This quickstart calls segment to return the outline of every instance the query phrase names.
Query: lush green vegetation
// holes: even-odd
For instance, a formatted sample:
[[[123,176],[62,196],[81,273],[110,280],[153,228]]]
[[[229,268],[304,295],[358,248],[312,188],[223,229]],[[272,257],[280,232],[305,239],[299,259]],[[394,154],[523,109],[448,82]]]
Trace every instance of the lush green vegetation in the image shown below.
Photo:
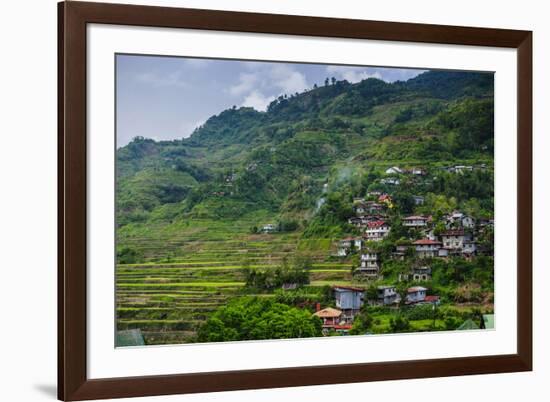
[[[277,339],[298,338],[321,336],[321,320],[312,315],[310,311],[293,307],[266,299],[245,297],[231,301],[228,305],[218,309],[200,329],[198,333],[198,340],[204,342],[211,342],[245,340]]]
[[[408,81],[390,84],[371,78],[356,84],[334,80],[304,93],[281,95],[264,112],[234,107],[210,118],[187,139],[160,142],[137,136],[130,144],[117,150],[117,316],[119,329],[142,328],[147,344],[307,336],[317,336],[321,328],[311,314],[313,303],[333,304],[329,284],[358,284],[352,272],[359,265],[357,252],[345,258],[334,257],[334,244],[340,237],[361,235],[347,220],[354,215],[353,199],[374,191],[392,194],[393,204],[385,211],[392,228],[389,236],[377,246],[384,261],[381,279],[372,285],[392,284],[416,262],[412,249],[403,261],[391,259],[394,246],[422,237],[422,233],[404,226],[401,219],[408,214],[433,215],[436,234],[442,231],[441,217],[457,209],[477,219],[493,216],[493,79],[491,74],[428,72]],[[465,320],[492,309],[493,273],[491,257],[429,261],[433,274],[426,286],[443,301],[435,315],[415,316],[404,308],[397,311],[368,307],[354,323],[352,334],[454,329]],[[400,185],[384,184],[385,170],[394,164],[403,168],[422,167],[430,174],[423,176],[399,176]],[[491,252],[494,237],[490,227],[480,234],[480,244]],[[453,165],[472,165],[484,167],[459,174],[442,169]],[[280,291],[282,284],[296,284],[296,290]],[[263,229],[268,223],[274,226],[274,232]],[[414,197],[423,197],[423,204],[417,204]]]

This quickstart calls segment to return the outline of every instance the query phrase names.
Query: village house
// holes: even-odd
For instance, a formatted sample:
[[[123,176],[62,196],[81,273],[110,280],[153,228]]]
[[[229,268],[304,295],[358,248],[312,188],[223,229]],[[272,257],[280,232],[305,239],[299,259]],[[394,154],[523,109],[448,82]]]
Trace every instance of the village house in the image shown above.
[[[483,218],[479,220],[478,224],[480,228],[491,227],[495,226],[494,225],[494,219],[492,218],[486,219],[488,218]]]
[[[414,267],[412,270],[413,277],[413,281],[429,281],[431,278],[431,268],[427,266],[417,266],[419,267]]]
[[[403,173],[403,170],[400,168],[396,166],[394,166],[389,168],[384,172],[389,175],[392,174],[399,174]]]
[[[473,217],[466,215],[459,211],[455,211],[446,217],[446,227],[449,228],[456,227],[460,227],[468,229],[473,229],[475,226],[475,221]]]
[[[377,298],[379,303],[385,305],[389,305],[397,303],[400,301],[400,297],[396,290],[396,286],[377,286]]]
[[[381,195],[381,192],[379,191],[371,191],[367,192],[366,196],[369,197],[377,197]]]
[[[356,201],[354,200],[353,206],[356,216],[360,216],[366,213],[367,213],[369,205],[362,199],[358,201]]]
[[[348,219],[348,223],[350,224],[358,227],[362,225],[362,221],[363,221],[361,217],[352,217]]]
[[[353,244],[354,238],[352,237],[348,237],[339,241],[339,246],[342,247],[351,248],[352,242]]]
[[[421,233],[423,234],[425,238],[432,240],[437,240],[434,231],[434,229],[424,228]],[[430,218],[428,218],[428,221],[430,221]]]
[[[405,244],[406,245],[401,244],[403,245],[396,245],[395,249],[392,253],[391,255],[393,259],[401,260],[405,260],[406,254],[410,246]]]
[[[366,211],[371,214],[376,213],[382,212],[384,208],[383,205],[372,201],[366,203]]]
[[[441,242],[433,240],[427,239],[422,239],[416,241],[413,243],[415,247],[416,253],[419,258],[433,258],[438,256],[438,251],[441,247]]]
[[[464,240],[462,251],[462,254],[466,256],[472,256],[476,254],[477,248],[476,244],[474,241],[470,240]]]
[[[318,302],[316,305],[316,311],[313,315],[321,318],[323,331],[326,332],[330,330],[334,330],[335,326],[336,326],[340,323],[340,319],[342,315],[342,311],[334,308],[329,307],[324,309],[320,309],[320,305]]]
[[[390,195],[383,193],[385,194],[381,194],[378,198],[378,202],[380,203],[384,203],[388,205],[391,204],[392,204],[392,199]]]
[[[380,241],[384,239],[388,235],[391,228],[388,223],[383,220],[368,222],[365,232],[366,238],[369,241]]]
[[[258,165],[258,164],[254,162],[255,163],[251,163],[246,166],[246,170],[248,171],[252,171],[256,170],[256,169]]]
[[[398,178],[392,177],[388,177],[390,178],[385,178],[380,180],[380,183],[386,185],[398,185],[400,184],[400,180]]]
[[[475,220],[473,217],[466,215],[464,215],[461,221],[462,227],[466,228],[467,229],[471,229],[475,228]]]
[[[232,185],[232,181],[233,183],[237,178],[237,174],[235,173],[231,173],[225,177],[225,181],[227,185]]]
[[[424,197],[422,196],[414,196],[411,198],[413,198],[415,205],[423,205],[424,203]]]
[[[348,237],[343,239],[338,242],[337,252],[336,255],[341,257],[345,257],[346,256],[350,253],[352,245],[354,241],[354,237]]]
[[[261,230],[265,233],[275,232],[277,229],[276,225],[271,223],[263,226]]]
[[[440,303],[440,297],[435,295],[430,295],[432,296],[425,296],[424,301],[423,303],[427,303],[437,305],[441,304]]]
[[[338,242],[337,251],[336,255],[340,257],[344,257],[348,255],[354,247],[357,250],[361,250],[363,242],[363,239],[360,237],[348,237],[343,239]]]
[[[438,249],[438,253],[437,256],[443,258],[445,258],[449,256],[453,250],[449,248],[444,247],[440,247],[442,248]]]
[[[339,334],[342,335],[347,335],[352,328],[353,327],[352,324],[339,324],[334,327],[334,331]]]
[[[360,217],[353,217],[349,219],[348,220],[349,223],[361,229],[362,228],[366,227],[369,222],[377,221],[379,220],[383,220],[385,217],[381,215],[377,214],[367,214],[369,215],[364,215]]]
[[[427,174],[425,170],[422,168],[421,168],[416,167],[409,170],[410,174],[419,176],[423,176]]]
[[[399,273],[398,277],[398,281],[400,282],[405,281],[409,281],[410,275],[409,273]]]
[[[450,171],[458,174],[462,174],[467,171],[473,171],[473,166],[465,165],[457,165],[453,167],[452,167]]]
[[[419,286],[415,286],[415,287],[408,288],[407,291],[406,302],[409,304],[417,303],[425,301],[427,289],[423,287]]]
[[[367,277],[373,278],[378,277],[380,266],[379,253],[369,250],[361,254],[360,261],[360,266],[356,270],[356,272]]]
[[[298,288],[298,284],[296,283],[285,283],[283,284],[282,284],[281,288],[286,291],[287,290],[294,290]]]
[[[344,286],[334,286],[333,289],[336,307],[342,311],[341,319],[348,321],[352,321],[356,314],[358,314],[364,302],[364,289],[360,288]]]
[[[409,227],[416,228],[426,227],[429,219],[428,217],[420,216],[409,216],[402,219],[403,224],[405,227]]]
[[[363,220],[365,224],[369,222],[381,220],[383,220],[385,219],[385,215],[379,214],[370,214],[362,216],[362,220]]]
[[[460,250],[463,248],[464,242],[467,238],[467,237],[463,229],[456,229],[452,230],[448,230],[440,234],[442,241],[444,247],[453,250]]]

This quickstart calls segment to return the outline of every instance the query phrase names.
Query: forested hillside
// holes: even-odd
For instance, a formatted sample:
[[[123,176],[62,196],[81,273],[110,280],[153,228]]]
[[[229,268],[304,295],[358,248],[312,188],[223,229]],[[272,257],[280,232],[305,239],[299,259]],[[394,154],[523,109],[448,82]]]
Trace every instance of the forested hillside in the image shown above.
[[[340,81],[299,94],[283,95],[269,105],[267,112],[258,112],[251,108],[232,108],[210,118],[187,139],[160,142],[138,137],[117,152],[117,215],[119,227],[135,222],[183,219],[187,216],[236,217],[252,210],[265,209],[272,212],[307,219],[311,218],[326,182],[333,189],[348,184],[352,196],[359,196],[373,183],[380,166],[429,164],[437,167],[464,161],[492,164],[493,151],[493,76],[489,74],[427,72],[409,81],[390,84],[371,78],[356,84]],[[467,201],[468,194],[453,194],[453,186],[449,185],[448,196],[456,196],[459,202]]]

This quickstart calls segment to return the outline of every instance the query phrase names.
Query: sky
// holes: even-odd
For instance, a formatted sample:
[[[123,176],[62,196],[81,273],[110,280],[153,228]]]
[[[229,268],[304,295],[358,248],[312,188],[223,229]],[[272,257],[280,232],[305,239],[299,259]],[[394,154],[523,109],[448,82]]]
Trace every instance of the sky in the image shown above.
[[[335,65],[268,62],[132,55],[117,55],[116,71],[117,147],[124,146],[137,135],[158,140],[179,139],[189,137],[195,128],[201,125],[209,118],[232,106],[249,106],[264,112],[268,104],[283,93],[288,95],[313,88],[314,84],[324,85],[325,78],[330,77],[355,83],[370,77],[378,78],[388,82],[411,79],[422,72],[422,70],[391,68],[341,66]]]

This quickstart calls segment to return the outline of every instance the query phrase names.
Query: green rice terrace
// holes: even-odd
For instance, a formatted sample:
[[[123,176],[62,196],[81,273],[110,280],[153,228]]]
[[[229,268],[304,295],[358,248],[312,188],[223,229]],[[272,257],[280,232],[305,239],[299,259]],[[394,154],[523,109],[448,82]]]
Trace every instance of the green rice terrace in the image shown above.
[[[223,222],[212,220],[202,220],[187,226],[181,222],[168,226],[148,227],[148,237],[142,237],[138,235],[125,237],[123,230],[119,236],[119,243],[130,246],[144,256],[142,264],[117,264],[117,304],[118,330],[140,327],[147,344],[184,343],[193,337],[199,324],[219,307],[227,303],[228,298],[244,293],[245,280],[242,271],[244,266],[263,269],[276,268],[285,256],[290,257],[299,250],[306,250],[313,260],[310,288],[316,292],[322,287],[329,284],[350,284],[352,264],[348,261],[327,261],[332,243],[331,239],[300,239],[300,232],[273,234],[250,234],[250,229],[257,221],[240,220],[235,222]],[[263,293],[260,297],[274,297]]]

